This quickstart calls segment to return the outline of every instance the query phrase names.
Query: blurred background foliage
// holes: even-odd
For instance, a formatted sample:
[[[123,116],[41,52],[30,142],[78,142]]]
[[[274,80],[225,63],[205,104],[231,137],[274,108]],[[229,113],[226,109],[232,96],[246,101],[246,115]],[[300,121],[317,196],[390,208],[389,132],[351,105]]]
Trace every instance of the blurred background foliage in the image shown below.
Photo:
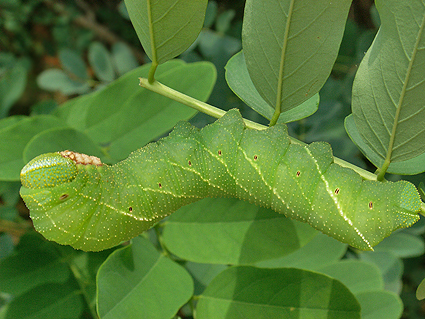
[[[149,61],[142,49],[137,36],[129,20],[123,1],[117,0],[102,1],[96,0],[59,1],[43,0],[0,0],[0,124],[0,130],[18,120],[20,115],[50,114],[62,103],[70,99],[102,88],[125,73]],[[0,312],[0,317],[10,318],[5,313],[13,295],[24,303],[33,296],[37,296],[42,285],[58,296],[60,292],[73,291],[79,283],[68,275],[69,270],[63,258],[71,249],[46,242],[33,232],[28,212],[19,196],[19,182],[0,181],[0,265],[15,272],[0,272],[0,305],[5,305]],[[344,159],[355,159],[353,164],[371,169],[368,163],[348,137],[343,126],[344,119],[351,111],[351,87],[357,67],[376,34],[380,21],[372,0],[354,0],[351,9],[340,51],[331,76],[321,90],[319,110],[312,116],[289,125],[290,135],[308,142],[323,140],[331,143],[335,155]],[[209,2],[204,27],[196,42],[179,57],[187,62],[207,60],[215,64],[218,74],[217,82],[208,102],[223,109],[239,108],[245,117],[266,124],[266,120],[243,104],[227,86],[224,75],[226,62],[241,49],[241,35],[244,0],[217,0]],[[405,306],[403,318],[425,318],[425,302],[415,299],[415,290],[425,275],[423,241],[409,243],[409,250],[393,251],[384,251],[379,255],[361,254],[362,258],[376,264],[383,274],[386,289],[400,294]],[[96,269],[111,251],[98,254],[74,252],[69,254],[89,271],[84,275],[88,282],[84,290],[88,294],[94,294]],[[91,318],[89,306],[75,300],[75,311],[69,317]],[[215,120],[203,114],[198,114],[190,121],[195,125],[201,127]],[[413,235],[422,237],[425,230],[425,223],[419,223],[407,231]],[[49,283],[43,281],[46,268],[55,273]],[[33,286],[25,286],[27,275],[32,278]],[[22,286],[9,282],[11,277],[19,279]],[[410,179],[415,183],[424,178],[423,174]],[[75,279],[82,275],[74,273]]]

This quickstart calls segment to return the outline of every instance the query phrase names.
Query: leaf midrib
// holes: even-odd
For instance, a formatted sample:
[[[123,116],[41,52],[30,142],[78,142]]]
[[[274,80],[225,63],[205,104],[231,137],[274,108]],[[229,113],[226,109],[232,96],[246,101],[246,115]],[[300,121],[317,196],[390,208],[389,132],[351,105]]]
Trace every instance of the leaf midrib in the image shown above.
[[[155,44],[155,40],[153,27],[152,16],[152,11],[151,0],[147,0],[147,8],[148,18],[149,30],[150,40],[152,55],[152,62],[157,63],[157,54]]]
[[[276,100],[275,110],[275,114],[280,114],[281,112],[282,93],[283,79],[284,68],[286,52],[288,43],[289,33],[291,23],[292,15],[294,10],[294,6],[295,0],[291,0],[288,12],[288,15],[286,23],[283,44],[282,48],[280,64],[279,69],[279,73],[277,89]]]
[[[393,152],[397,128],[399,121],[400,114],[404,99],[406,94],[407,88],[413,65],[416,57],[416,53],[418,52],[418,48],[421,38],[422,40],[422,35],[425,25],[425,15],[422,20],[413,50],[409,63],[402,89],[398,103],[394,119],[393,126],[391,134],[388,148],[385,160],[383,166],[385,167],[387,162],[387,166],[384,172],[391,162],[392,150]]]

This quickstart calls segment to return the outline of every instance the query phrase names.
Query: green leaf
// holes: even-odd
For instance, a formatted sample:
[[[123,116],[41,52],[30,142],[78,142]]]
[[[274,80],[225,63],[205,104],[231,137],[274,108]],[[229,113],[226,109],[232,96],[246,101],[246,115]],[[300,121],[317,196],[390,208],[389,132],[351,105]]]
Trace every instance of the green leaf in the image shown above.
[[[128,20],[130,20],[130,17],[129,17],[127,9],[125,4],[124,1],[121,1],[118,6],[118,11],[122,17],[123,17]]]
[[[303,223],[291,220],[268,209],[262,208],[237,199],[221,198],[208,198],[181,208],[171,216],[165,223],[163,235],[163,242],[169,251],[183,259],[201,263],[226,264],[252,264],[259,261],[283,256],[291,253],[308,243],[317,233],[314,229]]]
[[[18,181],[21,170],[25,164],[23,160],[23,151],[29,141],[38,133],[47,129],[66,126],[66,124],[56,117],[49,115],[39,115],[41,116],[27,117],[12,125],[10,125],[0,130],[0,180]]]
[[[360,306],[356,299],[346,287],[338,281],[327,276],[304,270],[291,268],[279,269],[265,269],[243,266],[229,268],[218,275],[199,298],[196,311],[197,319],[212,319],[217,318],[221,319],[280,318],[340,318],[349,319],[360,318]]]
[[[56,109],[58,105],[56,101],[52,99],[47,99],[49,100],[44,100],[36,103],[31,106],[31,111],[30,115],[33,116],[45,114],[49,114],[53,113]]]
[[[421,237],[402,232],[397,232],[386,238],[374,248],[376,252],[380,252],[385,251],[391,252],[398,257],[403,258],[409,258],[421,256],[424,252],[424,243]]]
[[[10,126],[14,125],[20,121],[26,119],[27,117],[28,116],[20,115],[14,115],[1,119],[0,122],[0,131]]]
[[[6,116],[9,110],[18,99],[20,98],[24,91],[27,83],[27,77],[28,69],[24,60],[16,62],[14,66],[5,72],[0,72],[1,75],[0,80],[0,118]]]
[[[393,293],[387,291],[383,291],[383,282],[380,270],[371,263],[354,260],[344,260],[321,268],[319,272],[326,274],[338,280],[354,293],[361,306],[362,312],[362,318],[368,318],[372,319],[381,318],[385,319],[390,318],[399,319],[402,309],[402,304],[400,298]]]
[[[353,97],[352,106],[355,125],[362,139],[370,149],[365,151],[373,152],[365,154],[375,166],[381,167],[386,159],[393,163],[411,160],[425,152],[425,106],[423,102],[425,98],[425,75],[423,71],[423,66],[425,58],[425,31],[425,8],[423,1],[417,0],[405,3],[395,0],[375,1],[382,21],[381,27],[374,41],[359,66],[353,86]]]
[[[95,74],[97,78],[101,80],[106,82],[110,82],[115,79],[115,75],[111,58],[109,52],[103,44],[99,42],[94,42],[90,44],[88,52],[88,59],[92,68],[93,68]]]
[[[70,150],[99,157],[103,155],[101,151],[95,143],[85,134],[68,127],[60,127],[46,130],[36,135],[29,141],[24,150],[23,155],[24,161],[27,162],[40,154],[59,151]]]
[[[146,64],[129,72],[106,86],[103,90],[94,92],[89,94],[72,99],[62,104],[55,114],[61,118],[65,119],[69,125],[79,130],[85,130],[95,123],[99,123],[106,117],[110,117],[121,111],[122,105],[126,104],[128,99],[139,92],[143,91],[138,84],[138,77],[147,77],[150,68],[150,64]],[[168,72],[174,68],[186,64],[180,60],[173,60],[165,64],[158,67],[157,73]],[[93,106],[94,112],[87,114],[92,104],[98,106]],[[136,106],[144,105],[139,102]]]
[[[94,92],[77,97],[73,98],[58,106],[52,114],[64,120],[69,126],[74,128],[78,130],[84,130],[86,126],[85,121],[87,114],[87,109],[86,105],[99,91]]]
[[[340,242],[326,235],[320,233],[312,239],[309,243],[289,255],[280,258],[263,261],[256,264],[259,267],[271,268],[292,267],[307,269],[312,270],[317,270],[325,265],[339,261],[346,252],[347,245]]]
[[[39,87],[45,90],[52,91],[59,91],[66,95],[78,94],[82,94],[88,92],[90,88],[86,82],[79,82],[70,78],[64,71],[57,69],[49,69],[40,73],[37,79],[37,83]]]
[[[132,244],[112,253],[98,271],[97,284],[97,303],[99,316],[103,319],[111,318],[116,319],[143,319],[160,318],[168,319],[175,315],[181,306],[187,302],[193,293],[193,280],[184,268],[158,252],[148,240],[140,237],[132,239]]]
[[[236,38],[218,33],[210,30],[203,30],[199,37],[199,49],[203,56],[206,58],[214,60],[219,60],[226,56],[230,57],[231,56],[241,49],[241,41]],[[228,59],[226,58],[223,63]]]
[[[68,266],[64,261],[52,243],[47,244],[40,236],[33,233],[22,237],[19,245],[13,254],[6,258],[1,260],[0,265],[0,291],[16,295],[20,295],[42,284],[49,283],[65,283],[70,276],[70,272]],[[27,245],[29,241],[32,245]]]
[[[385,285],[385,289],[389,290],[390,287],[394,292],[399,293],[401,277],[403,273],[403,264],[402,260],[390,252],[365,252],[360,255],[361,259],[365,261],[375,263],[381,271],[384,281]]]
[[[57,114],[66,120],[69,125],[85,133],[95,142],[108,150],[113,162],[127,157],[130,152],[142,146],[165,133],[174,127],[179,120],[187,120],[195,115],[197,111],[172,100],[142,88],[138,84],[138,77],[147,77],[150,65],[145,65],[130,72],[113,82],[104,89],[68,102],[59,109]],[[216,75],[215,68],[211,63],[205,62],[186,64],[182,61],[174,60],[157,67],[157,79],[163,83],[177,90],[205,102],[210,94],[215,83]]]
[[[216,1],[208,1],[208,4],[206,10],[204,24],[204,28],[210,28],[213,24],[216,18],[218,8],[217,3]]]
[[[87,131],[90,136],[96,136],[97,139],[104,138],[98,130],[100,129],[105,130],[104,134],[112,139],[105,143],[110,143],[110,153],[111,157],[119,159],[127,157],[130,152],[143,146],[150,141],[159,137],[173,128],[180,120],[187,120],[193,117],[198,111],[143,88],[137,87],[135,92],[128,99],[120,111],[120,117],[117,118],[113,117],[104,119],[105,122],[98,125],[94,125]],[[170,72],[157,70],[156,77],[160,82],[178,91],[202,101],[206,101],[210,95],[214,86],[216,79],[216,72],[213,64],[206,62],[197,62],[199,63],[184,64],[169,71]],[[89,116],[99,109],[99,105],[91,105],[89,112]],[[113,127],[112,136],[109,131]]]
[[[347,0],[334,1],[322,0],[279,0],[265,1],[247,0],[245,8],[242,37],[244,53],[248,70],[255,87],[263,98],[273,109],[278,108],[282,111],[290,110],[315,95],[323,85],[331,72],[342,39],[344,27],[351,1]]]
[[[229,60],[226,66],[226,80],[229,86],[234,93],[249,106],[254,110],[269,120],[273,117],[274,112],[274,108],[265,101],[258,92],[253,83],[249,75],[244,56],[242,51],[240,51]],[[309,116],[317,111],[319,103],[319,94],[317,93],[303,103],[290,110],[282,112],[278,121],[280,123],[287,123],[299,120]]]
[[[323,267],[318,270],[321,273],[328,275],[333,278],[338,280],[346,286],[352,293],[356,294],[369,291],[382,290],[383,288],[383,282],[380,271],[374,264],[356,260],[343,260]]]
[[[84,61],[79,54],[74,51],[66,48],[59,51],[59,58],[64,69],[70,73],[73,74],[79,78],[84,80],[88,79],[88,74],[86,65]]]
[[[136,68],[138,65],[137,61],[133,54],[131,50],[125,43],[121,42],[116,42],[112,47],[112,58],[116,69],[119,76],[120,76]]]
[[[355,295],[361,305],[361,319],[398,319],[401,317],[403,310],[403,305],[398,295],[387,291],[381,291],[375,292],[365,292]]]
[[[218,15],[215,25],[217,32],[222,33],[226,33],[230,27],[232,19],[233,19],[235,15],[235,11],[231,9],[223,12]]]
[[[10,304],[7,311],[6,319],[42,319],[60,319],[79,318],[83,310],[84,304],[83,298],[79,292],[79,287],[74,281],[70,281],[63,284],[47,284],[38,286],[22,295],[17,296]]]
[[[16,181],[12,182],[6,182],[2,181],[1,183],[0,181],[0,195],[2,200],[3,208],[6,208],[6,206],[15,206],[18,202],[20,200],[19,191],[20,186],[21,188],[21,183]]]
[[[372,150],[369,146],[362,138],[357,128],[352,114],[347,116],[344,123],[346,130],[349,135],[351,139],[368,159],[373,163],[378,163],[382,160],[377,153]],[[404,175],[415,175],[421,173],[425,171],[425,153],[406,161],[400,162],[392,162],[387,170],[388,173]]]
[[[204,291],[206,287],[211,281],[215,277],[224,270],[228,268],[228,265],[212,264],[206,264],[190,262],[186,262],[185,267],[191,274],[194,279],[194,288],[195,286],[194,293],[196,295],[200,295]]]
[[[425,279],[423,279],[417,289],[416,293],[416,297],[418,300],[422,300],[425,299]]]
[[[208,0],[176,0],[162,1],[140,0],[125,0],[125,2],[129,15],[140,41],[146,53],[155,64],[160,64],[174,58],[186,50],[195,40],[201,30]]]
[[[1,235],[0,233],[0,260],[4,259],[12,253],[14,248],[14,240],[11,235],[10,235],[6,233],[2,233]],[[9,208],[13,209],[14,208],[10,207],[2,206],[4,207],[0,207],[0,209],[1,213],[3,213],[1,208]],[[0,214],[2,218],[3,220],[3,215],[4,214]],[[17,216],[17,211],[16,214]]]

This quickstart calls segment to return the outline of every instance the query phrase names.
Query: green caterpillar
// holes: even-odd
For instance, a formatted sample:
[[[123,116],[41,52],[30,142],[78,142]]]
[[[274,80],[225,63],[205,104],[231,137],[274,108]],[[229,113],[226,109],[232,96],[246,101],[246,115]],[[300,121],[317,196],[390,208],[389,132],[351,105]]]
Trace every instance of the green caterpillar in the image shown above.
[[[410,226],[418,220],[421,201],[414,185],[406,181],[388,182],[365,181],[357,173],[334,163],[330,146],[323,142],[313,143],[308,146],[291,144],[285,125],[277,125],[262,131],[247,129],[238,110],[232,110],[214,123],[200,130],[185,122],[178,124],[169,136],[133,152],[127,159],[112,166],[102,164],[98,158],[71,152],[51,153],[42,155],[29,162],[21,172],[22,187],[20,193],[31,213],[35,228],[47,238],[85,251],[96,251],[109,248],[134,237],[151,227],[160,220],[183,206],[206,197],[234,197],[268,207],[288,217],[306,222],[323,233],[363,250],[369,250],[397,229]]]

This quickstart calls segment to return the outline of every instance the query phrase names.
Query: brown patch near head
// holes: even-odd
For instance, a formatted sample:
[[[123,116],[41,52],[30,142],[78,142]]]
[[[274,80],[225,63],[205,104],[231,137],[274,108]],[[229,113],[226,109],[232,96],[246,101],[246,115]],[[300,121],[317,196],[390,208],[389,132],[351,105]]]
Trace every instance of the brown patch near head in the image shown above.
[[[371,202],[373,201],[369,202],[368,206],[369,204],[369,209],[373,209],[373,202]]]
[[[300,171],[297,171],[296,174],[297,177],[299,177],[301,173]]]
[[[129,210],[130,213],[131,211],[132,213],[133,209],[130,205]]]
[[[90,156],[85,154],[75,152],[67,150],[60,152],[60,155],[66,158],[68,158],[75,162],[76,164],[91,165],[102,166],[103,164],[99,158],[94,156]]]
[[[162,188],[162,184],[160,183],[158,183],[159,188]]]
[[[218,152],[219,157],[220,156],[222,155],[222,151],[220,149]]]
[[[254,160],[255,162],[258,158],[257,155],[254,155]]]
[[[189,167],[190,166],[192,165],[192,164],[190,160],[188,162]]]

